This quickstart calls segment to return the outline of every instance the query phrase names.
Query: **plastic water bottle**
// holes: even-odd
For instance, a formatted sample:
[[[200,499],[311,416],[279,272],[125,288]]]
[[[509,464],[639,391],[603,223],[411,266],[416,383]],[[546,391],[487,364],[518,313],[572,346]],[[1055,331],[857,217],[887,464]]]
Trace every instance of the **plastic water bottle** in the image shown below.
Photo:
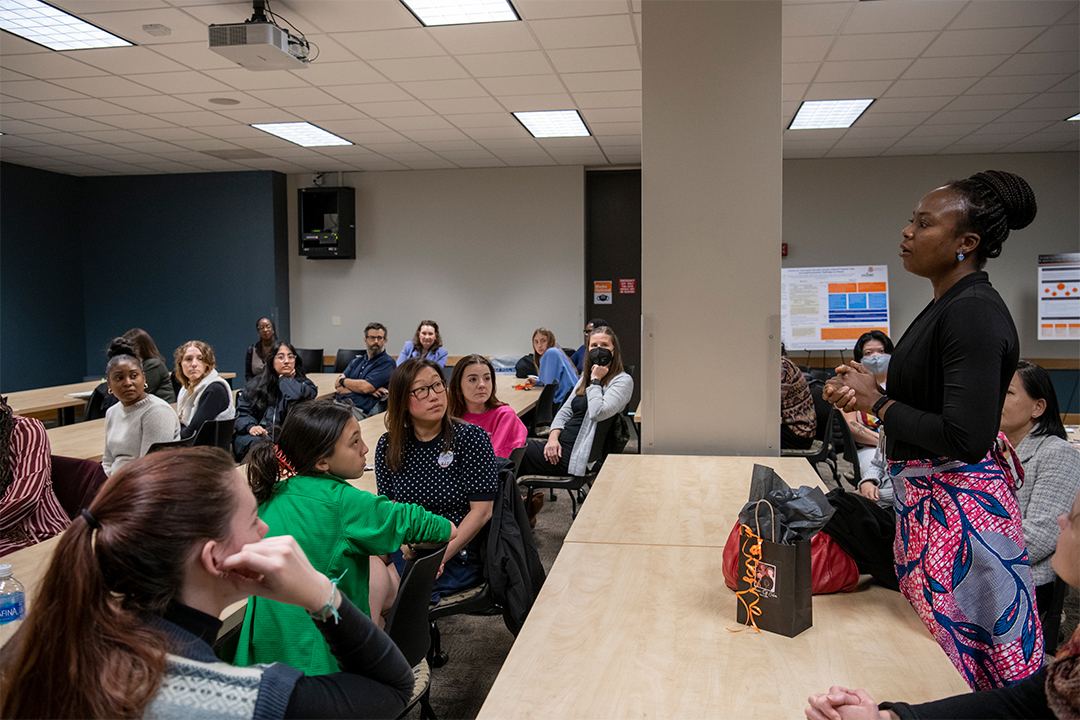
[[[9,637],[20,627],[25,616],[25,594],[24,587],[12,576],[12,569],[10,564],[0,564],[0,626],[3,630],[4,637]]]

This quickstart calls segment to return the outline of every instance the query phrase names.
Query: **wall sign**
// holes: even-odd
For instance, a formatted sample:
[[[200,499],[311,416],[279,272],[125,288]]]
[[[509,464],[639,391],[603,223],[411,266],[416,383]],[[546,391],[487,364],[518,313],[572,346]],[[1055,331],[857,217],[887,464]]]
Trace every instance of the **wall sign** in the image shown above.
[[[620,279],[619,288],[620,286],[620,294],[636,294],[636,279]]]
[[[876,266],[789,268],[782,269],[781,305],[781,335],[787,350],[851,350],[859,336],[868,331],[876,329],[889,334],[890,318],[888,292],[887,265]]]
[[[603,304],[612,304],[612,281],[594,281],[594,304],[598,305]]]
[[[1039,255],[1038,274],[1038,306],[1039,340],[1073,340],[1080,339],[1080,253]]]

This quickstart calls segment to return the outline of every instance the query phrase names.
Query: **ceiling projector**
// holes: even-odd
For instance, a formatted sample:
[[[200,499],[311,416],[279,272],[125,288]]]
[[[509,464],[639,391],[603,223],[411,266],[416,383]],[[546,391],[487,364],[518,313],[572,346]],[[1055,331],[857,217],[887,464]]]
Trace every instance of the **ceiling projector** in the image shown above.
[[[229,24],[215,24],[209,26],[209,49],[249,70],[256,71],[305,69],[310,63],[308,41],[303,37],[297,37],[270,20],[265,13],[265,0],[255,0],[253,17],[246,22]]]

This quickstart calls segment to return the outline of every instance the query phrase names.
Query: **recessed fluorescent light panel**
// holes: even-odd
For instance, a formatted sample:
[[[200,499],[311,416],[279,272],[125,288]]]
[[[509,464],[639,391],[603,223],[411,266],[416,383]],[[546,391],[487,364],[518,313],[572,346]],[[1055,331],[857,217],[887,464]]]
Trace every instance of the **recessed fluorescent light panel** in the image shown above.
[[[581,137],[590,136],[590,132],[576,110],[566,110],[564,111],[544,111],[514,112],[513,114],[535,138],[568,137]]]
[[[297,122],[293,123],[282,123],[252,124],[253,127],[304,147],[314,147],[352,145],[353,143],[337,136],[307,122]]]
[[[403,3],[424,26],[431,26],[516,21],[521,19],[508,0],[476,0],[460,2],[456,0],[402,0]]]
[[[56,51],[96,48],[131,46],[129,42],[67,13],[37,0],[0,0],[0,28]]]
[[[873,99],[858,99],[852,100],[804,101],[789,127],[790,130],[812,129],[849,128],[874,101]]]
[[[1067,118],[1067,121],[1080,121],[1080,113],[1077,114],[1071,117]]]

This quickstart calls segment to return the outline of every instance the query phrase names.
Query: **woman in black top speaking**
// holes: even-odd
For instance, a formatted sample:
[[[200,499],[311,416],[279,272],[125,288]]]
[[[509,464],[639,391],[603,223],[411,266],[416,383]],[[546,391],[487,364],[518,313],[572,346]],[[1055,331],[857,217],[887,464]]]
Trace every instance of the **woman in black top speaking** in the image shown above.
[[[905,269],[931,281],[935,297],[897,342],[888,371],[886,395],[862,365],[844,366],[826,386],[825,397],[843,410],[869,412],[882,420],[889,474],[896,488],[897,534],[893,545],[900,588],[971,688],[985,689],[1010,685],[1036,672],[1042,664],[1043,641],[1014,489],[1022,482],[1022,471],[1006,438],[998,433],[999,416],[1019,355],[1017,334],[1009,311],[982,269],[987,259],[997,257],[1010,230],[1026,227],[1037,213],[1034,195],[1025,180],[1010,173],[989,170],[939,188],[920,199],[899,248]]]

